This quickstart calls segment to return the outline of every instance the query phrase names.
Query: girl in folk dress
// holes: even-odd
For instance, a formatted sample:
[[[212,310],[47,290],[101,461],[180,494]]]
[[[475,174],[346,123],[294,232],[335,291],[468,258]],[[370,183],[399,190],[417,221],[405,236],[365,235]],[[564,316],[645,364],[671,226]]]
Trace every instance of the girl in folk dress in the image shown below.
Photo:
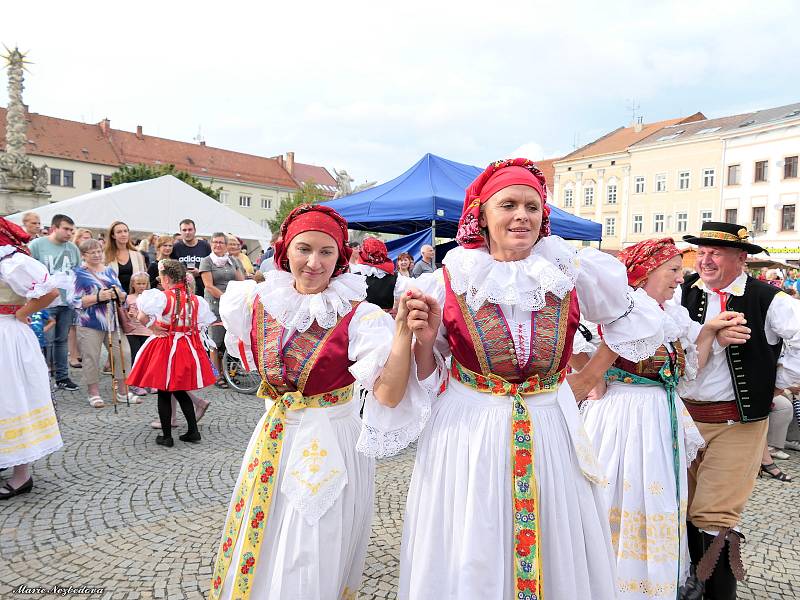
[[[304,205],[294,209],[283,223],[274,258],[276,269],[266,273],[264,283],[230,282],[219,307],[227,331],[226,346],[248,365],[257,366],[263,381],[258,395],[264,399],[267,411],[251,437],[229,507],[212,577],[210,598],[334,600],[355,598],[361,582],[373,512],[374,461],[355,450],[361,428],[360,403],[352,400],[354,382],[387,402],[404,401],[413,406],[431,402],[427,393],[411,374],[411,335],[402,301],[396,323],[380,308],[366,301],[365,278],[348,272],[347,222],[329,207]]]
[[[34,485],[29,466],[32,462],[57,450],[63,445],[51,397],[48,369],[34,332],[28,325],[29,316],[47,307],[59,294],[54,282],[43,265],[31,257],[25,245],[31,237],[15,224],[0,217],[0,379],[3,383],[3,395],[0,404],[0,468],[13,467],[12,475],[0,487],[0,500],[6,500],[16,495],[29,492]]]
[[[158,390],[158,409],[162,432],[156,439],[157,444],[171,447],[175,445],[171,433],[171,396],[175,396],[187,421],[188,431],[179,437],[182,441],[197,442],[201,439],[197,426],[192,400],[186,392],[210,385],[215,382],[212,367],[202,342],[200,328],[205,328],[216,320],[205,300],[189,293],[186,288],[186,269],[179,261],[168,259],[159,263],[159,275],[164,291],[150,289],[142,292],[138,297],[139,321],[148,325],[154,334],[141,346],[128,380],[129,385],[148,388],[152,387]]]
[[[648,296],[628,293],[624,267],[612,257],[593,249],[577,250],[550,232],[544,175],[527,159],[494,162],[468,187],[457,237],[460,246],[444,257],[444,268],[416,280],[420,288],[407,303],[411,321],[427,320],[427,327],[416,329],[415,355],[420,379],[437,372],[445,390],[434,400],[428,423],[421,409],[416,431],[423,423],[407,503],[401,554],[399,597],[405,599],[478,598],[531,600],[535,598],[608,600],[617,597],[610,532],[602,498],[603,480],[578,412],[576,400],[584,399],[619,353],[634,361],[650,355],[663,341],[662,313]],[[566,368],[581,309],[602,326],[609,347],[594,356],[583,372],[567,376]],[[411,406],[401,404],[394,408],[369,402],[363,415],[372,438],[364,441],[367,451],[381,451],[386,431],[392,447],[397,436],[391,432],[393,411],[414,412]],[[443,359],[452,358],[448,370]]]
[[[672,301],[674,291],[683,281],[681,252],[670,238],[643,241],[622,251],[618,257],[626,266],[629,285],[640,288],[663,307],[665,315],[665,340],[653,355],[636,363],[619,357],[590,397],[584,408],[584,425],[597,452],[600,465],[608,482],[604,489],[617,565],[617,584],[620,598],[675,598],[688,573],[688,556],[686,532],[687,468],[704,442],[675,389],[680,378],[692,379],[707,360],[715,335],[720,328],[743,323],[743,316],[734,312],[724,312],[704,326],[691,320],[686,309]]]

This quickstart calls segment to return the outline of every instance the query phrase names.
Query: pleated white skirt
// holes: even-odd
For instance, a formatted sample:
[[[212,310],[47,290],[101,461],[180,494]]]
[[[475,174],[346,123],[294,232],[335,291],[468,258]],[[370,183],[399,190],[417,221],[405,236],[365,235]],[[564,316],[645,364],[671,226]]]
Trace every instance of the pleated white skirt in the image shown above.
[[[63,444],[52,401],[47,365],[35,335],[31,328],[10,315],[0,315],[0,381],[3,389],[0,404],[0,469],[32,462],[61,448]]]
[[[674,599],[688,572],[688,555],[685,524],[687,495],[687,454],[691,463],[704,442],[680,399],[676,397],[676,409],[678,425],[679,479],[676,485],[669,408],[664,387],[618,383],[611,383],[602,399],[588,402],[584,412],[585,428],[597,452],[599,462],[609,483],[604,492],[609,511],[613,547],[616,555],[619,597],[624,599],[653,598]]]
[[[435,401],[431,417],[419,440],[414,471],[408,495],[401,555],[399,598],[411,600],[472,599],[510,600],[514,597],[510,427],[512,398],[480,393],[452,380],[446,392]],[[540,535],[545,599],[615,599],[614,564],[607,515],[599,489],[582,475],[557,393],[572,394],[564,383],[558,392],[535,395],[527,399],[533,430],[535,472],[539,489]]]
[[[294,439],[304,410],[287,412],[280,464],[264,537],[257,560],[250,600],[318,600],[337,599],[347,594],[353,594],[359,589],[365,561],[373,514],[374,482],[374,460],[356,452],[356,443],[361,427],[359,402],[355,399],[342,406],[314,410],[326,410],[347,468],[348,482],[331,508],[312,526],[280,491]],[[240,533],[220,598],[231,598],[244,539]],[[247,458],[264,426],[266,413],[257,426],[249,443],[236,485],[236,490],[247,470]],[[251,514],[250,500],[243,514]],[[230,516],[234,503],[233,499],[227,512]]]

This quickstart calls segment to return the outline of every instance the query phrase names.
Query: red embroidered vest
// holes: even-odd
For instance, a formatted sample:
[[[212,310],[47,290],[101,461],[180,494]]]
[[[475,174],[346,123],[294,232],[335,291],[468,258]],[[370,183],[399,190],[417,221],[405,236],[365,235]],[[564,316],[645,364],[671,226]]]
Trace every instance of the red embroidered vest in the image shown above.
[[[677,371],[679,377],[683,376],[685,369],[685,353],[679,340],[672,343],[674,350],[672,361],[669,352],[665,345],[660,346],[654,355],[637,363],[634,363],[621,357],[616,359],[613,366],[628,372],[648,379],[659,380],[659,373],[662,367],[668,363],[673,363],[677,364]]]
[[[331,329],[324,329],[315,320],[305,332],[294,332],[289,340],[284,344],[285,328],[266,311],[257,297],[254,303],[251,333],[251,342],[259,373],[278,393],[300,390],[306,396],[320,394],[351,385],[355,380],[347,368],[354,363],[348,357],[349,339],[348,328],[359,303],[354,303],[350,312],[339,320]]]
[[[566,367],[572,352],[572,340],[579,323],[580,310],[577,295],[574,289],[562,299],[551,293],[546,293],[546,304],[543,310],[531,313],[531,331],[528,363],[519,366],[512,335],[499,305],[486,302],[476,312],[467,305],[464,295],[457,295],[452,289],[448,272],[445,267],[444,276],[446,291],[446,300],[442,318],[446,328],[449,345],[456,360],[470,370],[483,375],[495,374],[512,383],[519,383],[534,375],[545,376],[554,374]]]

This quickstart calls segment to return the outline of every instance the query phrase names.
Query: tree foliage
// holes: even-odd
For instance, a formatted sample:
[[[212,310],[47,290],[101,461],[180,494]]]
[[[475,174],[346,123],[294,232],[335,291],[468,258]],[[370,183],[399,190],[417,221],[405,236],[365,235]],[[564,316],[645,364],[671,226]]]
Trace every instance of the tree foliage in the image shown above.
[[[215,189],[210,186],[205,185],[196,177],[187,172],[179,170],[173,164],[163,165],[149,165],[141,163],[134,165],[124,165],[112,174],[111,179],[112,186],[124,183],[140,181],[157,178],[166,175],[171,175],[213,198],[219,201],[219,189]]]
[[[273,232],[278,231],[280,226],[291,211],[296,207],[302,204],[315,204],[327,199],[314,182],[310,181],[302,184],[301,188],[288,199],[281,202],[274,218],[268,221],[269,228]]]

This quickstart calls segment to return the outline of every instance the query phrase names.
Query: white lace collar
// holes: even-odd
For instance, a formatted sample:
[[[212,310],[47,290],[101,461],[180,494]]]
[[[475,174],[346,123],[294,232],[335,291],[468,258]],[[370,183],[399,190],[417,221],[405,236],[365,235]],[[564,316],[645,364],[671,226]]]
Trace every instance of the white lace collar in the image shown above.
[[[514,306],[530,311],[540,311],[545,305],[547,291],[562,298],[574,288],[578,273],[579,263],[576,249],[557,236],[550,236],[539,241],[527,258],[517,261],[499,261],[494,259],[486,249],[467,249],[460,246],[449,251],[442,262],[447,268],[452,288],[456,294],[465,294],[467,304],[475,311],[485,302]]]
[[[366,276],[372,276],[376,277],[380,279],[388,275],[388,273],[372,265],[358,264],[350,264],[350,273],[360,274]]]
[[[322,328],[329,329],[335,325],[339,318],[348,314],[352,309],[351,301],[358,301],[366,299],[366,281],[363,276],[350,273],[345,273],[331,279],[328,287],[322,292],[315,294],[301,294],[294,288],[294,278],[290,273],[280,270],[266,272],[264,282],[258,285],[255,290],[268,313],[286,328],[305,332],[315,320]]]

